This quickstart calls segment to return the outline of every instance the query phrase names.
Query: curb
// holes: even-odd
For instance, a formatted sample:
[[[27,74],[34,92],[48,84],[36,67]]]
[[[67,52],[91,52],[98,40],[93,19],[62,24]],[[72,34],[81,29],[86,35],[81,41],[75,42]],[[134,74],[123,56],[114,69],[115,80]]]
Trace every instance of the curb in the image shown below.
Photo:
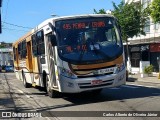
[[[160,80],[159,82],[155,81],[149,81],[141,80],[137,80],[138,82],[151,83],[156,84],[160,84]]]

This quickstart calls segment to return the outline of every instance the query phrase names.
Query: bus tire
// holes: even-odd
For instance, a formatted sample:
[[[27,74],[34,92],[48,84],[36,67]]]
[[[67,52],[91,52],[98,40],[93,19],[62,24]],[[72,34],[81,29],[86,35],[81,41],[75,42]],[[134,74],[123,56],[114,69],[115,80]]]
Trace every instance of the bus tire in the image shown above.
[[[46,73],[43,73],[43,86],[42,90],[46,92],[47,92],[47,88],[45,87],[47,87],[46,82],[47,81],[48,81],[47,77]],[[47,79],[47,80],[46,80],[46,79]]]
[[[59,94],[58,91],[56,91],[50,88],[49,83],[48,85],[49,81],[47,75],[46,78],[46,91],[49,97],[54,98],[58,97]]]
[[[23,84],[25,88],[27,88],[31,87],[31,84],[30,84],[26,82],[26,78],[24,73],[22,73]]]
[[[51,89],[48,93],[48,96],[52,98],[55,98],[59,96],[58,93],[58,91],[52,90]]]

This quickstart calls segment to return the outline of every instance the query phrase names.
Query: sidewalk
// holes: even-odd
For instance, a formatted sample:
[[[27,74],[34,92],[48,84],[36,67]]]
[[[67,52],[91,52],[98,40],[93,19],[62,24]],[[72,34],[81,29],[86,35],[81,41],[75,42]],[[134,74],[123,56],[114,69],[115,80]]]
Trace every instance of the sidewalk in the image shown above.
[[[158,79],[158,74],[153,74],[153,76],[149,77],[141,78],[141,74],[136,74],[132,75],[129,75],[129,78],[128,78],[130,82],[130,80],[134,80],[143,82],[154,83],[160,84],[160,79]]]

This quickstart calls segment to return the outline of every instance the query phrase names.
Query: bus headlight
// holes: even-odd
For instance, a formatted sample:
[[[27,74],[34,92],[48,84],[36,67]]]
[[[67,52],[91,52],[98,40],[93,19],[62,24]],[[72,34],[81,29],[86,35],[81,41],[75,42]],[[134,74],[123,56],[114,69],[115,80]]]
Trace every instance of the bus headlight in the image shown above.
[[[70,78],[74,79],[72,78],[76,78],[76,77],[71,71],[64,68],[59,67],[59,74],[60,74],[66,77]]]
[[[115,65],[117,66],[115,73],[119,73],[120,72],[125,68],[125,64],[123,63]]]

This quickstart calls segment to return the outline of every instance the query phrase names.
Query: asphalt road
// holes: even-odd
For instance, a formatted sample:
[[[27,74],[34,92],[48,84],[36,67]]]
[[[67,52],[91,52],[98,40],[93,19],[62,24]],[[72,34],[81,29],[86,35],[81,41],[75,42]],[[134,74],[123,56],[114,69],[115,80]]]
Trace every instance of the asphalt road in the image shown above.
[[[76,94],[61,94],[61,96],[57,98],[49,98],[44,91],[39,90],[39,88],[24,88],[22,82],[16,79],[14,73],[0,73],[0,86],[4,86],[0,89],[1,94],[0,101],[0,110],[11,110],[19,112],[26,111],[34,111],[42,113],[43,118],[31,118],[34,119],[46,119],[51,120],[49,119],[64,120],[83,120],[81,119],[90,120],[105,120],[107,119],[112,120],[116,119],[125,120],[151,120],[149,119],[155,120],[159,120],[160,117],[141,117],[143,116],[135,117],[109,117],[103,116],[104,112],[113,114],[111,111],[120,112],[120,110],[123,113],[131,111],[134,113],[140,114],[143,111],[147,111],[151,112],[156,111],[160,111],[160,85],[152,83],[147,84],[142,82],[127,82],[127,84],[117,88],[112,88],[104,89],[100,94],[96,95],[89,92]],[[3,95],[7,95],[9,99],[3,99]],[[61,117],[67,115],[72,117]],[[85,115],[89,117],[83,117],[80,115]],[[67,111],[77,111],[75,112],[65,112]],[[97,112],[99,111],[103,111],[102,113]],[[73,117],[78,115],[80,117]],[[56,112],[60,110],[62,112]],[[15,119],[20,119],[19,117]],[[102,116],[100,118],[101,113]]]

